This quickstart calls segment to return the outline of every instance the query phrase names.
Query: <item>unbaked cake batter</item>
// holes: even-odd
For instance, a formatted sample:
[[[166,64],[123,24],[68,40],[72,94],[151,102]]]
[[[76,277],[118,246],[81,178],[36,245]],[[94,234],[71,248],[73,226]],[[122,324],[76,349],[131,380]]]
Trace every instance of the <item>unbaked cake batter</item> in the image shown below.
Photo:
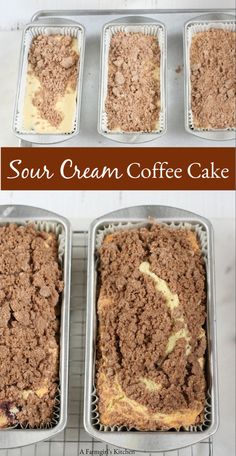
[[[78,73],[79,54],[78,53],[78,40],[69,36],[57,35],[40,35],[33,39],[29,53],[28,60],[28,66],[23,114],[23,131],[45,134],[50,133],[68,133],[73,132],[76,108],[76,88]]]

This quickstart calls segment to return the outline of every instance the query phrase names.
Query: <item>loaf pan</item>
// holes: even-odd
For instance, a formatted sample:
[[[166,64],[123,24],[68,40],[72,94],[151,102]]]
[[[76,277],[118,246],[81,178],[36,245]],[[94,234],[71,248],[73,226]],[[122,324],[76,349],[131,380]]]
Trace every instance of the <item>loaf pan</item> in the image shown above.
[[[218,393],[217,372],[215,294],[214,273],[213,231],[210,222],[206,219],[193,213],[180,209],[162,206],[137,206],[113,212],[95,220],[92,224],[89,231],[88,258],[87,310],[86,340],[85,381],[84,404],[84,425],[87,432],[97,439],[102,440],[110,444],[137,451],[165,451],[176,450],[196,443],[207,438],[216,432],[218,425]],[[170,224],[176,226],[186,224],[196,231],[201,230],[201,238],[202,254],[205,261],[207,289],[207,314],[206,333],[208,344],[208,349],[206,355],[206,365],[207,395],[205,415],[205,422],[202,428],[196,427],[188,430],[170,431],[136,431],[115,428],[111,429],[100,426],[97,411],[97,399],[95,387],[95,371],[97,326],[96,307],[97,273],[97,266],[96,251],[103,232],[110,232],[114,229],[124,229],[133,226],[146,226],[155,220],[159,223]]]
[[[108,138],[119,142],[130,143],[141,143],[156,139],[165,134],[167,128],[166,124],[167,120],[166,105],[166,55],[167,51],[166,46],[166,29],[165,25],[158,21],[140,16],[136,17],[127,17],[118,19],[115,21],[105,24],[102,31],[101,44],[100,78],[99,95],[99,105],[98,110],[99,114],[98,121],[98,132],[102,135]],[[158,128],[150,132],[132,132],[112,131],[107,128],[107,118],[105,106],[107,94],[108,84],[109,56],[110,41],[111,37],[120,31],[129,33],[130,32],[141,32],[147,35],[155,36],[159,43],[161,55],[160,64],[160,115],[158,120],[157,118]]]
[[[70,301],[70,287],[71,255],[71,231],[70,224],[68,220],[52,212],[29,206],[13,205],[0,206],[0,226],[6,225],[10,223],[14,223],[18,225],[25,225],[32,222],[40,230],[52,231],[57,234],[59,246],[58,253],[59,261],[61,265],[64,284],[64,289],[62,294],[61,303],[60,330],[60,350],[59,373],[59,382],[56,412],[53,420],[50,426],[46,428],[33,429],[16,426],[13,428],[4,428],[0,429],[0,449],[7,449],[32,444],[50,438],[54,436],[65,428],[67,419],[68,384],[69,342],[69,323]]]
[[[13,121],[13,131],[17,136],[23,140],[39,144],[46,144],[62,142],[71,138],[79,133],[80,125],[80,116],[82,93],[82,87],[84,60],[85,38],[85,29],[82,25],[70,20],[65,19],[62,24],[58,19],[58,25],[54,20],[52,23],[38,24],[32,23],[27,25],[24,29],[22,39],[20,58],[16,96]],[[37,37],[39,35],[50,35],[57,34],[66,36],[70,36],[77,39],[79,55],[80,56],[76,90],[76,107],[74,115],[74,121],[72,127],[71,132],[67,133],[39,133],[32,131],[27,131],[23,129],[23,112],[25,95],[27,71],[28,67],[28,55],[33,38]]]

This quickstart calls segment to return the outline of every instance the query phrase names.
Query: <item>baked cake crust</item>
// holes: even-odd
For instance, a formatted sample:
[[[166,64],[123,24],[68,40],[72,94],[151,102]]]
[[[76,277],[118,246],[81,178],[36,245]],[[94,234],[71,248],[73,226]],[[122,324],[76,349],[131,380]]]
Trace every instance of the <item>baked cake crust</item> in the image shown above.
[[[62,273],[58,261],[58,246],[55,234],[42,231],[37,231],[33,225],[21,226],[11,224],[0,228],[0,391],[0,428],[18,425],[33,427],[45,426],[52,422],[58,389],[59,371],[59,342],[60,320],[60,295],[63,289]]]
[[[203,326],[205,322],[205,269],[196,234],[188,229],[175,229],[156,224],[148,228],[121,230],[106,236],[99,251],[100,264],[99,269],[100,282],[97,307],[98,317],[98,329],[96,375],[96,387],[98,399],[99,422],[106,426],[124,426],[142,431],[175,429],[203,423],[206,385],[204,370],[204,357],[206,346],[206,338]]]

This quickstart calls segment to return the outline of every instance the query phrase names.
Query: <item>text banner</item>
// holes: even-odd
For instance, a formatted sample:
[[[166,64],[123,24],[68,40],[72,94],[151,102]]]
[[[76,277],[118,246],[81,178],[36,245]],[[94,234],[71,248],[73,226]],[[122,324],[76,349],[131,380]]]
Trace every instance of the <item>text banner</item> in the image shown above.
[[[1,148],[1,190],[7,190],[231,190],[235,188],[235,148],[122,148]]]

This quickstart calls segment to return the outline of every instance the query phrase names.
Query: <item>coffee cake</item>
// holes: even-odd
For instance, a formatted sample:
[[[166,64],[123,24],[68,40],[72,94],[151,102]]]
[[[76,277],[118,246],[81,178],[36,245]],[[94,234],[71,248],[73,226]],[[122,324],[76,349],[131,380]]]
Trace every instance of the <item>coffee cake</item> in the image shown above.
[[[205,267],[196,233],[188,229],[179,229],[156,224],[149,227],[119,230],[106,236],[98,252],[99,262],[99,277],[97,311],[98,315],[97,359],[96,364],[96,387],[98,399],[99,422],[106,426],[123,426],[143,431],[177,429],[203,423],[206,388],[204,365],[206,345],[206,337],[204,327],[206,315]]]
[[[7,226],[0,227],[0,368],[0,427],[21,426],[28,426],[32,428],[45,426],[51,423],[53,416],[58,391],[59,369],[60,298],[63,288],[62,273],[58,261],[58,246],[55,234],[37,230],[33,225],[19,226],[11,224]]]

